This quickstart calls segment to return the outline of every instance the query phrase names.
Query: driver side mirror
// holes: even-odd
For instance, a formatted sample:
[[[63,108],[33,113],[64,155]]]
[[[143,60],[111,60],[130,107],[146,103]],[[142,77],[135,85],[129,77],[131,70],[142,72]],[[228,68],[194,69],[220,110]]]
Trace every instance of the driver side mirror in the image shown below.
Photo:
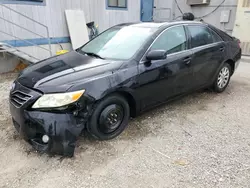
[[[167,51],[165,50],[153,50],[149,52],[146,57],[148,61],[149,59],[149,61],[156,60],[162,60],[167,58]]]

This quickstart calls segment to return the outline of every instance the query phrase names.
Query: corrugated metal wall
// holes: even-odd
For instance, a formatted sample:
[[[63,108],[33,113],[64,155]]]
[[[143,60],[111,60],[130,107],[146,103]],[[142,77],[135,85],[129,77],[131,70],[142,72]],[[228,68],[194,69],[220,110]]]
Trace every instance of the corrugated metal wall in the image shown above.
[[[114,10],[106,9],[106,0],[46,0],[46,5],[44,6],[21,4],[4,4],[15,10],[49,27],[49,31],[50,37],[69,37],[65,15],[65,10],[70,9],[79,9],[84,11],[87,22],[95,21],[96,24],[98,24],[100,32],[114,25],[125,22],[133,22],[140,21],[140,0],[128,0],[128,10]],[[19,15],[12,11],[0,6],[0,17],[1,17],[10,21],[16,23],[45,37],[47,36],[46,29],[38,24],[35,23]],[[1,19],[0,20],[0,30],[15,36],[22,39],[29,39],[40,38],[40,36],[35,35]],[[40,59],[43,59],[49,57],[49,52],[45,50],[35,47],[19,47],[19,49]],[[9,40],[19,40],[7,35],[0,32],[0,41]],[[52,45],[52,50],[54,56],[55,52],[60,49],[60,46],[55,44],[56,45]],[[64,49],[71,50],[71,44],[63,44]],[[48,49],[49,47],[47,44],[42,46]]]
[[[64,10],[69,9],[80,9],[85,12],[86,20],[87,22],[94,21],[99,25],[99,30],[102,31],[106,29],[111,26],[124,22],[131,22],[140,20],[140,0],[128,0],[128,10],[106,10],[106,0],[46,0],[46,5],[44,6],[13,4],[7,5],[10,7],[36,20],[49,27],[50,37],[62,37],[69,36],[66,23]],[[21,17],[7,9],[0,6],[0,16],[12,21],[16,22],[25,27],[42,35],[46,36],[46,30],[37,24],[35,24],[25,18]],[[4,21],[0,19],[0,28],[8,33],[10,33],[18,36],[21,38],[32,38],[37,37],[26,31]],[[0,34],[1,40],[11,40],[12,38],[2,34]]]

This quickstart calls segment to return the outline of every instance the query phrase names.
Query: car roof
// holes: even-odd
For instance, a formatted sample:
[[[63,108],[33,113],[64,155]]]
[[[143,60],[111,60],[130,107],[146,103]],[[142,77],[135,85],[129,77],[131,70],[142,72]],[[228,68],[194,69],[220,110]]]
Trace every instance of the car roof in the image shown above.
[[[173,21],[171,22],[141,22],[129,23],[125,23],[117,25],[118,26],[123,27],[128,26],[137,27],[152,28],[156,28],[167,27],[172,25],[187,24],[204,24],[204,23],[197,21]]]

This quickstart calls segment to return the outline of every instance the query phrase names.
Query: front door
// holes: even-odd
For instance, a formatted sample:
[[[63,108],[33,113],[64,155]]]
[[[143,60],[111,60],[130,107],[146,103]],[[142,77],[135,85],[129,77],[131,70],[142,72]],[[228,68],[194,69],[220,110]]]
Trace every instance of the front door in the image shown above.
[[[153,21],[153,14],[154,0],[141,0],[141,21],[144,22],[149,22]]]
[[[190,85],[189,83],[192,72],[189,63],[192,56],[191,50],[187,50],[187,41],[185,31],[183,26],[175,26],[165,30],[155,41],[149,51],[156,50],[166,50],[168,54],[166,59],[162,60],[155,60],[148,63],[145,57],[144,57],[142,62],[139,65],[139,71],[138,82],[139,86],[137,89],[138,94],[141,98],[141,106],[142,110],[154,105],[156,105],[182,93],[184,93],[189,90]]]

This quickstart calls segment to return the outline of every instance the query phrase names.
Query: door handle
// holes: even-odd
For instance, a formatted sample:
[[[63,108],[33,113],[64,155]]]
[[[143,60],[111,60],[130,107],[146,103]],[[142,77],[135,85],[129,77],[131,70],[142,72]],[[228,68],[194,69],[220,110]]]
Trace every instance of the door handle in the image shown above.
[[[187,57],[182,61],[187,65],[189,65],[191,62],[192,57],[191,59],[191,57]]]
[[[220,47],[220,51],[224,52],[225,48],[226,47]]]

